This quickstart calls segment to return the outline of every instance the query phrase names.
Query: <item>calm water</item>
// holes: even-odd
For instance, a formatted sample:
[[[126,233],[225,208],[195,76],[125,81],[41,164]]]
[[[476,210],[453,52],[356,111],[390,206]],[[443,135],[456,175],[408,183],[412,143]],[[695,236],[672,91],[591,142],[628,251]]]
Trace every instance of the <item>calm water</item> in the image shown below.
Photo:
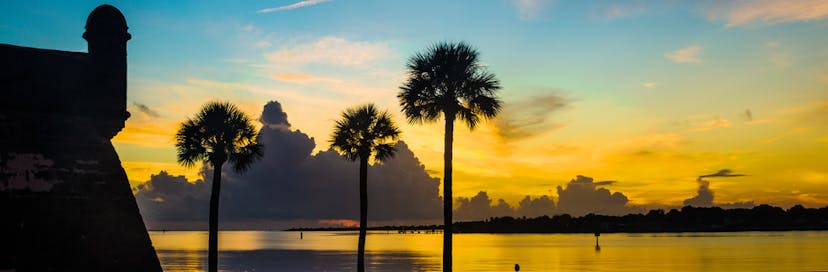
[[[828,232],[739,232],[733,233],[610,234],[600,236],[600,249],[596,249],[593,234],[454,234],[454,271],[512,271],[515,263],[521,264],[521,271],[828,271]],[[305,232],[302,240],[297,232],[265,231],[226,231],[220,233],[220,269],[227,271],[353,271],[356,257],[357,232]],[[401,234],[381,232],[368,232],[366,261],[369,271],[440,271],[442,235],[438,234]],[[207,233],[203,231],[155,231],[149,233],[165,271],[201,271],[205,270]]]

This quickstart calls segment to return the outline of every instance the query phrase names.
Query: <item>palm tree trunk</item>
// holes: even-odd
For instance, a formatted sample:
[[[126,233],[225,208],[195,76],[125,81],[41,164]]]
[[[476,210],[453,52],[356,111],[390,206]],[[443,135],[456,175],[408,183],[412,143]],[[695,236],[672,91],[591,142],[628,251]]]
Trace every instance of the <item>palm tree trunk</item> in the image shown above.
[[[455,119],[453,114],[446,114],[444,153],[444,193],[443,191],[444,202],[443,206],[444,210],[443,251],[443,271],[448,272],[452,271],[452,217],[453,207],[452,184],[452,160],[454,119]]]
[[[367,157],[360,157],[359,181],[360,199],[360,223],[359,230],[358,253],[357,268],[358,272],[365,272],[365,267],[364,257],[365,253],[365,242],[367,231],[367,209],[368,205],[367,194],[367,174],[368,158]]]
[[[208,272],[217,272],[218,242],[218,213],[221,179],[221,173],[222,163],[218,163],[213,165],[214,170],[212,188],[210,202],[208,245]]]

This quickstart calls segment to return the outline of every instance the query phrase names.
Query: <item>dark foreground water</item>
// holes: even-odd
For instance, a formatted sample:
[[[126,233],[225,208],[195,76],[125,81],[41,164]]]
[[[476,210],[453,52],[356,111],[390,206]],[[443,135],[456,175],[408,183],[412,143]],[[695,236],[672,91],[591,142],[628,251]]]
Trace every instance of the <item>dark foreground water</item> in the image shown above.
[[[607,234],[600,236],[600,248],[595,248],[595,239],[592,234],[454,234],[454,271],[513,271],[514,264],[519,263],[522,271],[828,271],[828,232],[736,232],[730,233]],[[304,232],[304,239],[299,239],[299,232],[263,231],[227,231],[220,234],[220,250],[219,268],[224,271],[355,271],[357,232]],[[367,251],[366,261],[369,271],[436,271],[441,269],[441,234],[402,234],[370,231],[366,243]],[[205,271],[207,234],[203,231],[151,231],[150,235],[165,271]]]

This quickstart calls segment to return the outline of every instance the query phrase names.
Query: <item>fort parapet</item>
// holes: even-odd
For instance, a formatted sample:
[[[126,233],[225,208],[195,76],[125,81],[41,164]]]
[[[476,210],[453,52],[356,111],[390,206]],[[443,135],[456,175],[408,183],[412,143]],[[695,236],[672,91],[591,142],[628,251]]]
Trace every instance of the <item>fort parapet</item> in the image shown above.
[[[88,41],[88,53],[59,51],[0,44],[0,270],[25,271],[162,271],[118,156],[110,141],[123,127],[129,115],[126,109],[126,83],[127,77],[126,46],[130,36],[124,16],[114,6],[102,5],[92,11],[86,22],[86,30],[82,37]]]

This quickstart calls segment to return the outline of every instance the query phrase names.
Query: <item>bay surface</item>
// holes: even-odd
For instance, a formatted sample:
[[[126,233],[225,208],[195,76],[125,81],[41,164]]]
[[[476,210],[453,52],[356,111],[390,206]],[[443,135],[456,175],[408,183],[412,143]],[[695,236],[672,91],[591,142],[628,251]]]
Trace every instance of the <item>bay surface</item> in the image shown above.
[[[815,232],[745,232],[709,233],[601,234],[599,248],[595,248],[595,237],[591,234],[454,234],[454,271],[514,271],[514,264],[520,264],[521,271],[828,271],[828,231]],[[357,232],[304,232],[300,240],[300,232],[266,231],[222,231],[219,237],[220,253],[219,266],[221,271],[355,271]],[[442,234],[399,234],[395,232],[371,231],[366,239],[366,263],[369,271],[437,271],[441,269]],[[207,231],[151,231],[150,236],[165,271],[205,271]]]

